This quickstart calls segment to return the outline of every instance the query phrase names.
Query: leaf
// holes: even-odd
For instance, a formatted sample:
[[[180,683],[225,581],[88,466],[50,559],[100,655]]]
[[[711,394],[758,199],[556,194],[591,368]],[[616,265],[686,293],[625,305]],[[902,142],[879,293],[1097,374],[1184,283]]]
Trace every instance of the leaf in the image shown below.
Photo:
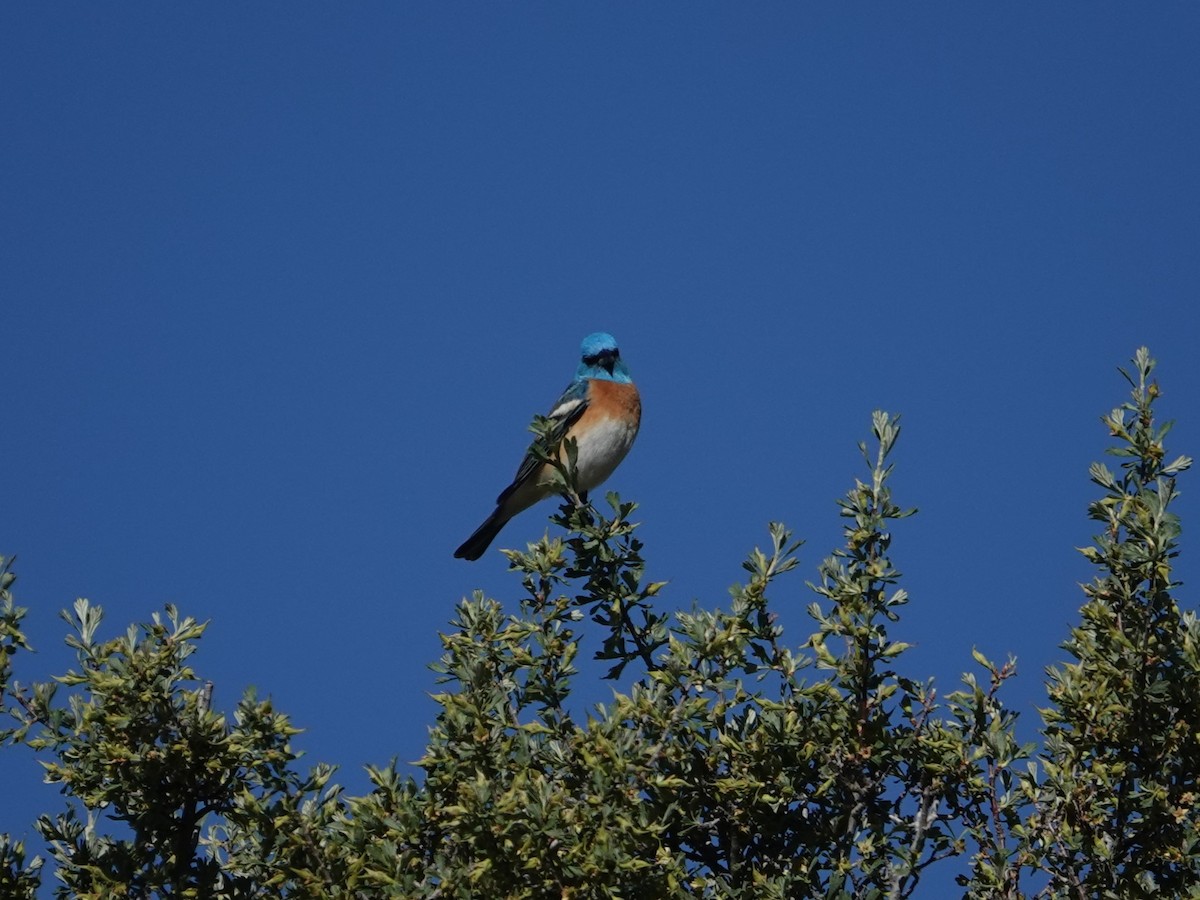
[[[981,652],[976,648],[972,648],[972,657],[978,664],[989,671],[994,673],[996,670],[994,664]]]
[[[1191,467],[1193,461],[1191,457],[1181,455],[1168,465],[1162,469],[1162,474],[1167,475],[1172,475],[1186,470]]]

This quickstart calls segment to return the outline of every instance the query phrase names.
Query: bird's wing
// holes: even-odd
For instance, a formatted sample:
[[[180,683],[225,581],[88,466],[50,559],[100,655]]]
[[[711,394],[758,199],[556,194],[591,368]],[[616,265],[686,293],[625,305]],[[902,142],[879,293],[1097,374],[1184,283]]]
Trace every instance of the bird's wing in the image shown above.
[[[561,443],[571,426],[580,418],[588,404],[588,383],[586,379],[580,379],[571,383],[548,414],[547,418],[554,424],[548,435],[547,447],[553,447]],[[538,472],[542,464],[531,446],[522,462],[512,482],[497,498],[497,504],[502,505],[517,489]]]

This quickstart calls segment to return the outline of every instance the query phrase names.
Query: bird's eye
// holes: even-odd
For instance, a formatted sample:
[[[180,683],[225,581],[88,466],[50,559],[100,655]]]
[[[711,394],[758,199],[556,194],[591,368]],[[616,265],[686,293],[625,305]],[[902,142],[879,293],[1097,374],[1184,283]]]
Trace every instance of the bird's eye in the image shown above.
[[[615,349],[605,349],[599,353],[583,357],[583,362],[589,366],[605,365],[619,359],[619,352]]]

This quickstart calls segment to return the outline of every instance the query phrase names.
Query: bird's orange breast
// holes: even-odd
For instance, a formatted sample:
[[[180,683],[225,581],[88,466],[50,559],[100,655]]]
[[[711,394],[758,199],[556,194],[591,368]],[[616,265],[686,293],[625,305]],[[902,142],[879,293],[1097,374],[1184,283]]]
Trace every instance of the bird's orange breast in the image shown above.
[[[589,412],[607,418],[621,419],[636,426],[640,423],[641,409],[640,395],[636,387],[631,383],[622,383],[599,379],[591,379],[588,396]]]

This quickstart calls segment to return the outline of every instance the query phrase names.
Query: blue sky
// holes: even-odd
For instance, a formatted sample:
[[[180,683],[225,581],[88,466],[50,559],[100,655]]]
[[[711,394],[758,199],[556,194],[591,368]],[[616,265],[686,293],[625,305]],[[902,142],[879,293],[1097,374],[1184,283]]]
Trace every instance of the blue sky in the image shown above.
[[[615,334],[644,399],[643,433],[609,487],[640,503],[649,578],[670,580],[663,607],[723,604],[745,554],[778,518],[807,540],[800,569],[775,595],[795,645],[808,637],[806,580],[841,537],[835,502],[862,471],[856,448],[878,407],[903,415],[894,495],[921,513],[897,527],[893,553],[913,599],[894,635],[916,643],[903,668],[951,689],[977,646],[991,656],[1018,655],[1021,675],[1007,695],[1032,734],[1046,666],[1057,660],[1090,569],[1072,548],[1089,542],[1087,466],[1107,445],[1099,417],[1126,396],[1116,369],[1144,342],[1161,362],[1162,414],[1180,419],[1170,449],[1199,452],[1200,218],[1200,7],[1187,4],[846,5],[752,4],[128,5],[7,6],[0,11],[0,310],[4,496],[0,553],[18,556],[16,593],[39,654],[18,660],[22,680],[67,668],[58,613],[80,595],[104,606],[111,635],[170,603],[212,624],[196,662],[226,710],[253,684],[306,730],[296,744],[362,791],[362,764],[417,759],[433,715],[431,663],[457,600],[475,589],[514,602],[520,588],[495,550],[473,565],[451,558],[517,467],[531,414],[545,412],[574,371],[580,337],[599,328]],[[7,799],[0,829],[29,835],[33,816],[58,800],[27,755],[0,757]],[[1191,474],[1183,478],[1184,580],[1197,581],[1190,526],[1200,520]],[[546,529],[545,507],[511,522],[498,543],[518,547]]]

